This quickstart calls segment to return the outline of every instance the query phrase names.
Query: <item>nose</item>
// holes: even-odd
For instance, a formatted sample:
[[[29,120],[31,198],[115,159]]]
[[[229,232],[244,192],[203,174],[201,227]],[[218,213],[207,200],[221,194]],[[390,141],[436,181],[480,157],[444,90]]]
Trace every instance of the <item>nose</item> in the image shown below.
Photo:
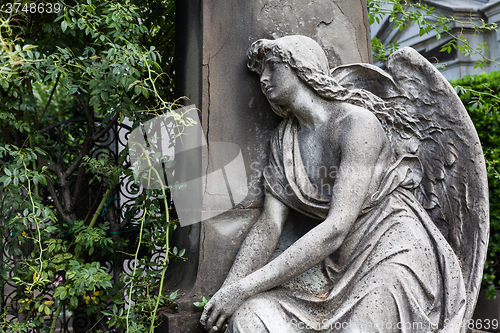
[[[262,73],[260,78],[260,82],[263,83],[268,83],[270,79],[270,74],[268,69],[266,68],[265,68]]]

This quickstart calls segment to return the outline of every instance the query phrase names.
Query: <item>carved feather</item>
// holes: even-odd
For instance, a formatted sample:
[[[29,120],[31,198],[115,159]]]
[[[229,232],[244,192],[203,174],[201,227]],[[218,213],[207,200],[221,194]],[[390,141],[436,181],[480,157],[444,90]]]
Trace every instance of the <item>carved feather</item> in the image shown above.
[[[406,98],[401,99],[407,112],[421,120],[419,125],[422,136],[416,154],[420,159],[424,169],[424,176],[420,185],[415,194],[434,222],[448,241],[455,252],[462,266],[468,296],[466,318],[471,318],[479,291],[489,235],[488,196],[486,169],[479,139],[466,110],[452,87],[435,67],[412,48],[403,48],[392,55],[387,62],[387,71]],[[398,144],[404,144],[404,140],[399,140]]]

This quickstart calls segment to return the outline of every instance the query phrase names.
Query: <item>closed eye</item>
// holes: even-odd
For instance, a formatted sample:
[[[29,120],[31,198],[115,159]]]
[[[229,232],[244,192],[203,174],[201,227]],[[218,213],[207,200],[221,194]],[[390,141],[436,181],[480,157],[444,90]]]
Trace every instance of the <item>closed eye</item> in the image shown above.
[[[277,57],[271,57],[267,59],[266,58],[265,65],[266,65],[272,68],[273,68],[276,63],[280,63],[281,62],[279,58]]]

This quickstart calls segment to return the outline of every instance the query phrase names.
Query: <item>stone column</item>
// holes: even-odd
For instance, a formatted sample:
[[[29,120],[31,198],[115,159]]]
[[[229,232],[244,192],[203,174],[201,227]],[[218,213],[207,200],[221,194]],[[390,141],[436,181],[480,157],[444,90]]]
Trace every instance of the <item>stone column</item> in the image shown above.
[[[246,51],[252,42],[260,38],[270,39],[295,34],[307,35],[317,41],[327,53],[332,68],[339,65],[360,62],[371,62],[371,51],[366,6],[366,0],[220,0],[181,0],[176,2],[177,9],[176,74],[178,95],[190,97],[189,104],[195,104],[200,110],[202,126],[208,142],[231,142],[240,146],[246,166],[248,193],[246,199],[231,210],[207,221],[178,229],[172,240],[172,244],[187,249],[188,262],[174,263],[168,269],[167,289],[173,291],[179,290],[179,311],[175,314],[169,314],[161,332],[178,333],[203,332],[198,322],[202,310],[193,306],[193,302],[209,297],[218,290],[227,275],[236,254],[246,234],[258,216],[263,201],[262,169],[267,165],[268,151],[268,138],[281,119],[272,112],[260,88],[258,76],[246,68]]]

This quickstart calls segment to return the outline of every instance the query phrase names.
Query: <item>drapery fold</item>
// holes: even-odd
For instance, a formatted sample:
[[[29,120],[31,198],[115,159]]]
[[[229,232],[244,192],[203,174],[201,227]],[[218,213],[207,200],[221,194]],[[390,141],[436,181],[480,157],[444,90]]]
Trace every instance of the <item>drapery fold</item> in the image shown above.
[[[465,287],[459,264],[454,252],[411,191],[419,185],[422,175],[422,167],[417,157],[408,155],[398,159],[386,171],[377,191],[368,196],[362,208],[361,213],[340,248],[323,261],[323,272],[331,283],[331,287],[326,297],[318,297],[308,292],[280,287],[255,296],[245,303],[235,312],[228,328],[229,332],[269,332],[273,333],[304,332],[399,332],[411,333],[430,332],[458,333],[464,317],[466,301]],[[307,167],[303,163],[297,138],[297,121],[292,117],[283,120],[271,139],[270,161],[264,172],[265,185],[268,191],[286,205],[308,216],[321,220],[326,218],[330,205],[329,193],[324,193],[314,186],[307,176]],[[253,313],[254,321],[240,314]],[[271,322],[272,318],[281,323],[278,328]]]

